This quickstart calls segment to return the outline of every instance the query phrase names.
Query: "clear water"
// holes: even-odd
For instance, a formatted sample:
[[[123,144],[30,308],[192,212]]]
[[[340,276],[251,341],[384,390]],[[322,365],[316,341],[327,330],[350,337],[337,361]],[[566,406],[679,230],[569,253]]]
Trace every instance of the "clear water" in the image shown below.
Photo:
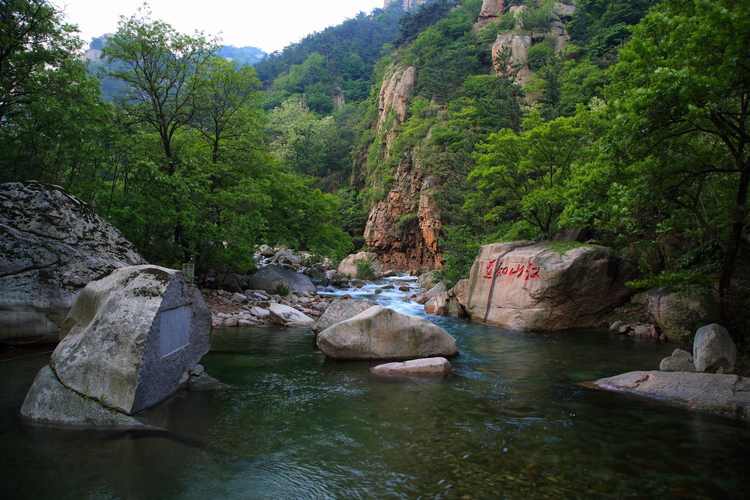
[[[456,336],[462,353],[454,360],[455,374],[445,381],[396,383],[376,380],[368,373],[369,363],[333,363],[312,350],[312,335],[306,330],[251,329],[215,331],[213,350],[204,363],[212,375],[234,386],[232,391],[213,394],[181,394],[147,416],[169,431],[165,433],[80,432],[27,427],[18,422],[17,411],[37,370],[48,360],[45,354],[0,361],[0,498],[44,499],[294,498],[744,498],[750,490],[750,427],[729,420],[691,413],[650,402],[581,388],[576,383],[634,369],[650,369],[674,347],[618,338],[602,332],[573,332],[560,335],[521,334],[444,318],[432,318]],[[403,302],[404,292],[386,291],[377,300],[406,312],[423,315],[420,305]],[[376,284],[355,293],[372,297]]]

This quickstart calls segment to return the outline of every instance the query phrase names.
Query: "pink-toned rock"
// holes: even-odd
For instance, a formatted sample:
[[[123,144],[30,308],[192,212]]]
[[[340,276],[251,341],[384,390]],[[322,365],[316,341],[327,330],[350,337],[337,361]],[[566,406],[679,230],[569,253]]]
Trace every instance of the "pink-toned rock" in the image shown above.
[[[443,316],[447,316],[449,308],[448,305],[449,301],[449,297],[447,292],[442,292],[429,299],[425,306],[425,312],[428,314]]]
[[[421,377],[444,377],[451,373],[452,367],[450,363],[446,358],[440,357],[421,359],[378,365],[371,369],[372,373],[378,376],[389,377],[410,377],[414,376]]]

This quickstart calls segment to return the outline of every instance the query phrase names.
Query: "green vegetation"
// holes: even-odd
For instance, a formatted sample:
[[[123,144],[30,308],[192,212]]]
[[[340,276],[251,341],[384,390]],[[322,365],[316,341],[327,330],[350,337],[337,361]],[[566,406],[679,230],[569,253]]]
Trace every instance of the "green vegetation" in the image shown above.
[[[376,278],[376,275],[371,261],[363,259],[356,262],[356,269],[357,267],[356,277],[361,280],[372,280]]]

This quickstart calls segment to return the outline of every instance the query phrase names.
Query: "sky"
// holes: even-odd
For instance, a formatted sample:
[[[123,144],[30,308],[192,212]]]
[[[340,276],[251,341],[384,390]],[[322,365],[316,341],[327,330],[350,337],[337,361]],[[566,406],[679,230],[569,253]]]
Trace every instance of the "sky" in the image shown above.
[[[154,16],[167,22],[181,32],[200,30],[210,35],[219,35],[224,45],[259,47],[267,52],[279,50],[311,33],[339,23],[363,11],[368,13],[374,8],[383,6],[383,0],[151,0],[149,4]],[[93,37],[115,31],[120,15],[132,15],[143,4],[143,0],[53,0],[54,4],[61,8],[69,22],[78,25],[82,38],[88,42]]]

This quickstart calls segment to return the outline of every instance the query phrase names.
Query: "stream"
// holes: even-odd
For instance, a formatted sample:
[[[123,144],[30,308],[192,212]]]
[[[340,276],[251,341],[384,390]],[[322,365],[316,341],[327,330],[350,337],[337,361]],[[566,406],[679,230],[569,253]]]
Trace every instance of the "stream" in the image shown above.
[[[25,426],[19,421],[18,410],[38,369],[47,362],[49,354],[35,353],[0,360],[0,498],[58,499],[363,498],[742,498],[749,489],[750,426],[718,417],[691,413],[653,402],[582,388],[577,383],[632,370],[652,369],[676,347],[594,331],[542,334],[517,333],[451,318],[430,318],[456,337],[461,354],[453,360],[455,373],[444,381],[383,382],[370,375],[368,362],[330,362],[312,348],[311,331],[268,328],[214,330],[211,353],[202,361],[211,375],[233,386],[232,390],[216,393],[181,393],[145,416],[169,432],[114,432],[68,431]],[[416,281],[398,276],[356,289],[332,291],[328,294],[368,298],[404,313],[424,316],[423,306],[404,299],[418,288]],[[412,289],[407,293],[397,289],[406,282]],[[375,293],[390,282],[395,288]]]

